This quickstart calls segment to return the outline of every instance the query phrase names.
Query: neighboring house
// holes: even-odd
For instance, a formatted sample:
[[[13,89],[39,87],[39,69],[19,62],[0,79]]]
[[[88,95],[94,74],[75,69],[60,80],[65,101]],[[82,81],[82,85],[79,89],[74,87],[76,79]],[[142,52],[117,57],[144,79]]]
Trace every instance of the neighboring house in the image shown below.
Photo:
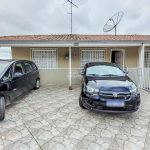
[[[0,46],[7,46],[11,47],[12,53],[12,59],[20,59],[31,60],[35,62],[40,70],[41,84],[54,84],[58,83],[60,84],[65,83],[69,84],[70,90],[73,83],[81,83],[80,77],[81,78],[78,74],[78,70],[83,67],[85,63],[93,61],[101,61],[112,62],[117,63],[119,67],[123,69],[127,69],[132,72],[133,80],[142,82],[143,78],[139,72],[139,68],[150,68],[150,35],[116,35],[118,36],[110,35],[83,35],[75,34],[71,35],[68,34],[64,35],[30,35],[8,36],[0,36]],[[142,87],[142,84],[138,85]]]

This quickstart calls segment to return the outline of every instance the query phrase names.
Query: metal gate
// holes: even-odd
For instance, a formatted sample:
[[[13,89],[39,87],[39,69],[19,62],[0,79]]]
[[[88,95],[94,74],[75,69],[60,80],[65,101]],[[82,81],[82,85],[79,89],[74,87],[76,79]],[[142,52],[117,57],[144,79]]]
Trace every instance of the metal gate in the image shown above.
[[[127,68],[127,69],[129,72],[128,76],[131,78],[138,87],[139,88],[149,91],[150,91],[150,68]]]

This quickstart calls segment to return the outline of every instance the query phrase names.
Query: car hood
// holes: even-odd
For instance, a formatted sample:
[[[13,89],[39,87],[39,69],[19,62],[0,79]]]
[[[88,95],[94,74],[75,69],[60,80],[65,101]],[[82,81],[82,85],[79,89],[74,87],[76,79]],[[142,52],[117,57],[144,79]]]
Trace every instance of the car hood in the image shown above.
[[[129,91],[129,90],[132,86],[134,84],[132,80],[127,76],[123,76],[111,77],[88,77],[90,76],[86,77],[86,85],[93,88],[99,89],[103,91]]]

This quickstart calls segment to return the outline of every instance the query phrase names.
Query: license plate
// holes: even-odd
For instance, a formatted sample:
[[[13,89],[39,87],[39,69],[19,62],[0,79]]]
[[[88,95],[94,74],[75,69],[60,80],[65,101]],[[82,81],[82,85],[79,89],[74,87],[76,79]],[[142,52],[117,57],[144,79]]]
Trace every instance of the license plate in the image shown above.
[[[108,107],[124,107],[125,105],[124,101],[120,100],[107,100],[106,105]]]

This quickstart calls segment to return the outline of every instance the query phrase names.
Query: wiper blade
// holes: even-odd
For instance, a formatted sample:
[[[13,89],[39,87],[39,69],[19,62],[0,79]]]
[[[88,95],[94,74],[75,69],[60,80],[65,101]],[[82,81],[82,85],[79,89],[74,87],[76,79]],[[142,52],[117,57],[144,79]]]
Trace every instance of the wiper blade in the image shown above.
[[[104,76],[117,76],[119,75],[107,74],[105,75],[101,75]]]
[[[99,76],[101,75],[95,74],[86,74],[89,75],[95,76]]]

